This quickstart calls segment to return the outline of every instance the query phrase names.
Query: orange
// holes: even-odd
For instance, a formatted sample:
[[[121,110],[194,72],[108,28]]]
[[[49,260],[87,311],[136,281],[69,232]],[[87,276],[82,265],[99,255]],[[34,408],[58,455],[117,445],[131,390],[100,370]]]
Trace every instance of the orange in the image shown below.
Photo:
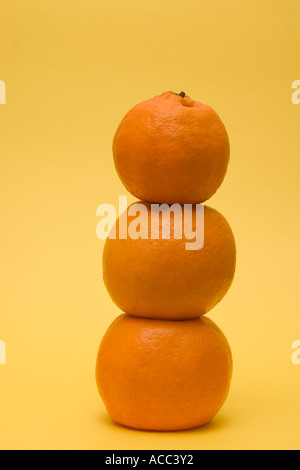
[[[206,313],[218,304],[230,288],[235,273],[236,255],[235,240],[231,229],[225,218],[217,211],[204,205],[204,244],[202,249],[188,250],[186,244],[190,242],[185,236],[184,228],[182,228],[182,238],[175,238],[181,235],[179,230],[184,224],[186,209],[173,214],[168,218],[168,207],[162,209],[163,216],[159,218],[159,232],[156,239],[151,238],[151,228],[154,222],[151,210],[154,204],[146,203],[135,203],[128,208],[116,222],[116,239],[108,238],[103,251],[103,277],[107,290],[115,304],[125,313],[137,316],[162,319],[179,320],[191,319]],[[133,221],[139,224],[139,239],[130,239],[130,226]],[[125,224],[127,239],[119,238],[119,227]],[[196,206],[192,207],[193,229],[196,229]],[[169,235],[167,220],[170,220],[170,239],[162,237]],[[132,215],[138,208],[141,212],[137,216]]]
[[[114,137],[113,146],[113,152],[115,165],[118,175],[128,191],[139,199],[157,202],[176,203],[201,203],[210,198],[217,190],[221,184],[226,174],[230,156],[230,146],[228,137],[225,127],[217,113],[209,106],[193,100],[183,93],[166,92],[137,105],[127,113],[119,125]]]
[[[96,367],[96,379],[99,392],[110,416],[117,423],[137,429],[164,431],[182,430],[199,426],[209,422],[219,411],[228,395],[232,373],[232,359],[230,347],[222,331],[207,317],[184,321],[173,321],[153,320],[138,318],[127,315],[120,315],[111,325],[104,336],[99,349]]]

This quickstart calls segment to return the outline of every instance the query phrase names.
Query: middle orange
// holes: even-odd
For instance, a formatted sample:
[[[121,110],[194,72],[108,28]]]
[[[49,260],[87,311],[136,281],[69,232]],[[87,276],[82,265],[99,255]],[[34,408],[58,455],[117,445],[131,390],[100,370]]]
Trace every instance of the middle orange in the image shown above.
[[[116,222],[106,243],[103,254],[103,274],[106,287],[113,301],[125,313],[141,317],[175,320],[191,319],[206,313],[216,306],[223,298],[231,286],[235,272],[236,258],[236,248],[233,233],[226,219],[217,211],[207,206],[202,206],[202,213],[197,211],[201,206],[160,205],[143,202],[137,202],[128,207]]]

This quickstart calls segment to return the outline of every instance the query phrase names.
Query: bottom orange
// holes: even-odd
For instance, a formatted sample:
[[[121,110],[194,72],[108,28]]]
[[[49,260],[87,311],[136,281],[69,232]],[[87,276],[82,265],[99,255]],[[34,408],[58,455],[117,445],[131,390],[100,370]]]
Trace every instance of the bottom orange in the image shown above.
[[[158,320],[139,318],[123,314],[119,316],[111,325],[104,336],[99,349],[96,367],[96,379],[99,392],[110,416],[115,422],[133,428],[146,430],[169,431],[188,429],[202,425],[210,421],[220,409],[228,395],[232,373],[232,357],[230,347],[222,331],[208,317],[202,317],[191,320],[181,321]]]

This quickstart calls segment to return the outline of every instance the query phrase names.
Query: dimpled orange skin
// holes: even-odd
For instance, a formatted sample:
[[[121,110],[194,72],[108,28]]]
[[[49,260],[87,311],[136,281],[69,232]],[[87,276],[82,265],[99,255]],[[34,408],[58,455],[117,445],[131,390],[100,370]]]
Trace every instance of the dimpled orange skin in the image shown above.
[[[195,101],[188,96],[184,96],[171,92],[167,92],[137,105],[127,113],[119,125],[113,140],[113,153],[116,170],[121,180],[128,191],[139,199],[156,202],[177,203],[201,203],[210,198],[217,190],[223,181],[226,173],[230,157],[230,145],[226,130],[219,116],[211,107]]]
[[[232,373],[232,357],[230,347],[223,333],[207,316],[187,321],[168,321],[143,319],[121,314],[111,325],[104,336],[99,349],[96,367],[96,380],[99,392],[110,416],[117,423],[137,429],[163,431],[172,431],[193,428],[209,422],[219,411],[228,395]]]
[[[147,209],[140,219],[148,224],[149,229],[141,222],[141,236],[149,239],[130,239],[128,232],[128,239],[107,239],[103,253],[103,278],[108,292],[115,303],[123,312],[140,317],[176,320],[183,320],[197,317],[206,313],[216,306],[225,295],[230,287],[234,277],[236,261],[236,250],[234,236],[226,219],[217,211],[207,206],[204,207],[204,244],[202,250],[186,251],[186,243],[191,241],[185,238],[179,239],[174,238],[176,226],[183,224],[184,218],[181,214],[171,217],[171,239],[162,239],[162,232],[165,228],[161,217],[160,222],[158,239],[150,239],[151,213],[151,203],[144,203]],[[140,203],[135,203],[128,208],[127,214],[136,207]],[[193,228],[195,231],[195,205],[193,211]],[[128,216],[128,226],[136,218]],[[120,220],[118,218],[116,231],[118,236]],[[127,213],[120,215],[122,220]]]

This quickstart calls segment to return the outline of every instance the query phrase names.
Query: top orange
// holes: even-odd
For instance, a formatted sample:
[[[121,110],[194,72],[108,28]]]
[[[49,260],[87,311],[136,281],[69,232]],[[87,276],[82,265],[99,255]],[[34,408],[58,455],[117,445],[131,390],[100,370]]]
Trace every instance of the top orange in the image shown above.
[[[131,194],[139,199],[154,202],[189,204],[201,203],[207,200],[217,191],[225,176],[230,157],[230,146],[228,137],[225,127],[217,113],[211,107],[195,101],[183,93],[166,92],[160,95],[136,105],[125,115],[116,132],[113,143],[113,152],[116,169],[125,187]]]

